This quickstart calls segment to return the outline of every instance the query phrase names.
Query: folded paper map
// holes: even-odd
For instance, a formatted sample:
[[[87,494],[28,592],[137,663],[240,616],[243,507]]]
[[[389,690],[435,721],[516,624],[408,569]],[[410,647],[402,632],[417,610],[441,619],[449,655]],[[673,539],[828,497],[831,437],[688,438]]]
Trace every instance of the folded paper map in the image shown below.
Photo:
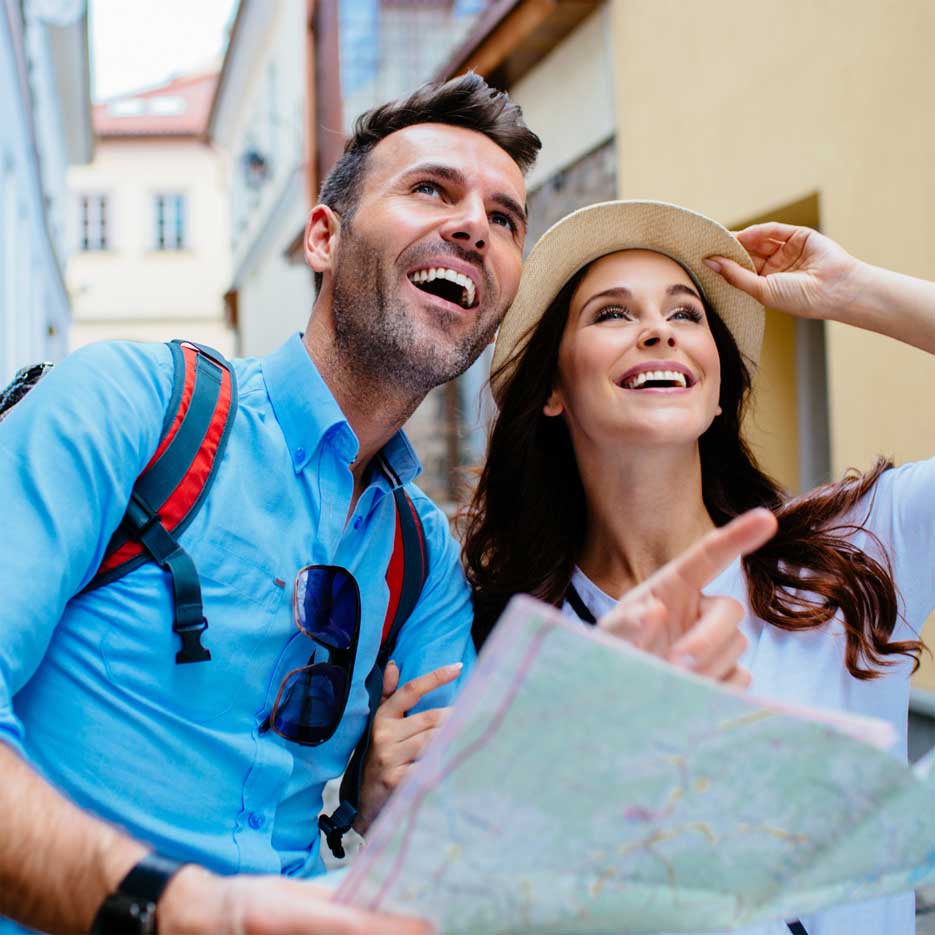
[[[794,918],[828,905],[908,890],[935,880],[935,778],[932,763],[914,771],[872,744],[887,744],[888,725],[866,718],[804,716],[802,709],[780,709],[687,674],[596,630],[566,621],[555,610],[527,597],[513,600],[439,735],[390,800],[337,892],[339,901],[407,912],[431,919],[442,932],[666,932],[732,929],[772,919]]]

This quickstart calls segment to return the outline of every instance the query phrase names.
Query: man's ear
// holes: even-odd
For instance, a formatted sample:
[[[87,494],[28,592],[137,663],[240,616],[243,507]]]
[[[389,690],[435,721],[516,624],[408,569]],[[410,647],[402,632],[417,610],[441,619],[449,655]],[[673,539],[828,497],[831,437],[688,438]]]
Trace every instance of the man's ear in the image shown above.
[[[554,388],[543,407],[543,413],[549,417],[555,417],[561,415],[564,411],[564,403],[562,397],[561,392],[558,388]]]
[[[328,205],[318,204],[312,211],[307,222],[304,245],[306,262],[317,274],[332,271],[336,246],[340,229],[340,218]]]

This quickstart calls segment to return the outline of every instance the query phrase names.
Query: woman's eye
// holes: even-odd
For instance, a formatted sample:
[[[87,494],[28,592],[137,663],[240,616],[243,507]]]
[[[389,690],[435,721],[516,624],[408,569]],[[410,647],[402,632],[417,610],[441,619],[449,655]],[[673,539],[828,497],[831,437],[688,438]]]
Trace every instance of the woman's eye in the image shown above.
[[[617,306],[609,306],[603,308],[598,311],[595,317],[595,322],[597,323],[609,320],[629,320],[631,317],[629,311],[625,307]]]
[[[669,317],[678,320],[685,320],[695,322],[701,322],[703,317],[701,312],[691,306],[686,307],[680,307],[673,312]]]

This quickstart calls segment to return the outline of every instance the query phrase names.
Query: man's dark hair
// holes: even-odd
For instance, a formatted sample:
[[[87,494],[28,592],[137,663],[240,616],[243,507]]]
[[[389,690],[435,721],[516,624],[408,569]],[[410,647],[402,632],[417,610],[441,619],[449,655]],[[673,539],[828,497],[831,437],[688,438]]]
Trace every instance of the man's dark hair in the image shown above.
[[[484,134],[499,146],[513,159],[524,174],[533,166],[542,142],[524,123],[520,107],[511,101],[506,93],[491,87],[477,73],[469,72],[446,82],[426,84],[405,98],[390,102],[364,113],[356,120],[353,133],[345,144],[343,153],[322,183],[318,201],[340,214],[345,224],[351,220],[358,205],[369,154],[378,143],[394,132],[416,124],[437,123],[463,127]],[[316,290],[320,291],[322,275],[315,273]]]

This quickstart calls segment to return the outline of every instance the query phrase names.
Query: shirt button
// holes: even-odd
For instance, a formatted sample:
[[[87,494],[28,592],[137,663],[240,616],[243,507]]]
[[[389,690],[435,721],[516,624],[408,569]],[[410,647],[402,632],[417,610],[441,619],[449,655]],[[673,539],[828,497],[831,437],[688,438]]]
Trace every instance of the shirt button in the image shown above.
[[[302,462],[305,458],[305,449],[302,447],[300,447],[295,450],[294,454],[296,461]]]
[[[248,815],[248,825],[254,830],[260,830],[265,824],[265,818],[261,815],[255,812]]]
[[[354,520],[353,527],[356,531],[357,530],[359,529],[362,523],[362,517],[358,517]]]

